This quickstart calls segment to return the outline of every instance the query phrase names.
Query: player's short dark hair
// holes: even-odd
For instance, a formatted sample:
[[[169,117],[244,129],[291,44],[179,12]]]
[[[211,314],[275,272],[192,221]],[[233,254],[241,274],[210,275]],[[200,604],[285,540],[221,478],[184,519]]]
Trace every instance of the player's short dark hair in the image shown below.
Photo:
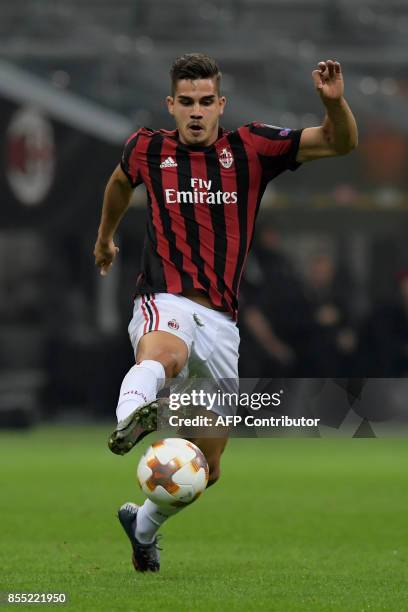
[[[171,81],[172,95],[174,95],[176,87],[177,81],[183,79],[193,80],[215,78],[217,91],[220,95],[220,83],[222,74],[215,60],[207,55],[199,53],[190,53],[179,57],[175,60],[170,71]]]

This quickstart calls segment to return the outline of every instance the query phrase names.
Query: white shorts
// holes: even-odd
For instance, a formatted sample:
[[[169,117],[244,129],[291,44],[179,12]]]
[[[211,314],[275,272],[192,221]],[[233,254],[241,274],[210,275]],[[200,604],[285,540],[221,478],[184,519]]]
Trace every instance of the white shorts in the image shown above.
[[[177,378],[177,382],[193,378],[204,380],[222,381],[228,390],[236,389],[238,382],[238,362],[240,337],[238,327],[229,314],[205,307],[183,296],[163,293],[145,295],[135,298],[133,316],[128,328],[131,342],[136,356],[138,343],[141,337],[147,333],[158,330],[168,332],[180,338],[186,343],[188,350],[188,360],[185,366]],[[223,415],[231,411],[214,407],[213,411]]]

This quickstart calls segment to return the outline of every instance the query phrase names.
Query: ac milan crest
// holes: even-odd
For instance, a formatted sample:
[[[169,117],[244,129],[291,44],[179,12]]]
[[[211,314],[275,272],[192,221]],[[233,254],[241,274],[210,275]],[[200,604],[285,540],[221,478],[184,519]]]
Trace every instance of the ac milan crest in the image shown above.
[[[168,321],[168,327],[175,330],[179,329],[179,323],[174,319]]]
[[[11,189],[18,200],[28,206],[39,205],[46,197],[54,180],[55,160],[55,153],[54,136],[52,126],[48,119],[33,109],[24,107],[18,110],[12,117],[7,131],[6,142],[6,173]]]
[[[223,148],[219,156],[219,161],[223,167],[227,169],[231,167],[234,161],[234,159],[231,152],[226,148]]]

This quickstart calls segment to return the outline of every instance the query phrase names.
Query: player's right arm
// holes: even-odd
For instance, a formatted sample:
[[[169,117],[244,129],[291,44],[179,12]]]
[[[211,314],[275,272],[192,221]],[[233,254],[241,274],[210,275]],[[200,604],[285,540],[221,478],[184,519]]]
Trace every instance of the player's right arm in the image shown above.
[[[122,218],[129,206],[133,190],[127,175],[126,175],[119,164],[111,176],[106,186],[100,222],[97,239],[94,250],[95,264],[99,267],[101,275],[105,276],[112,264],[115,256],[119,249],[114,245],[114,234]]]
[[[105,276],[109,270],[119,249],[114,245],[114,234],[121,220],[129,206],[132,195],[133,189],[142,182],[140,171],[140,156],[138,152],[138,143],[142,128],[129,137],[125,145],[120,163],[115,169],[106,186],[98,235],[94,251],[96,265],[99,267],[101,275]]]

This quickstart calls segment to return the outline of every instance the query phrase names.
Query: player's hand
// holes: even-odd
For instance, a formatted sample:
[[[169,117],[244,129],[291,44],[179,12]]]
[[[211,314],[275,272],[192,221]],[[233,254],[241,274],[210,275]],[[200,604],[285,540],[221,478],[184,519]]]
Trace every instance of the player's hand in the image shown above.
[[[95,262],[96,266],[100,269],[100,274],[105,277],[113,263],[114,258],[119,251],[119,247],[116,247],[113,240],[104,241],[98,238],[96,242],[94,250]]]
[[[344,83],[340,63],[332,60],[328,60],[325,62],[323,61],[318,63],[318,68],[312,72],[312,75],[315,87],[321,98],[324,103],[339,100],[341,99],[344,93]]]

